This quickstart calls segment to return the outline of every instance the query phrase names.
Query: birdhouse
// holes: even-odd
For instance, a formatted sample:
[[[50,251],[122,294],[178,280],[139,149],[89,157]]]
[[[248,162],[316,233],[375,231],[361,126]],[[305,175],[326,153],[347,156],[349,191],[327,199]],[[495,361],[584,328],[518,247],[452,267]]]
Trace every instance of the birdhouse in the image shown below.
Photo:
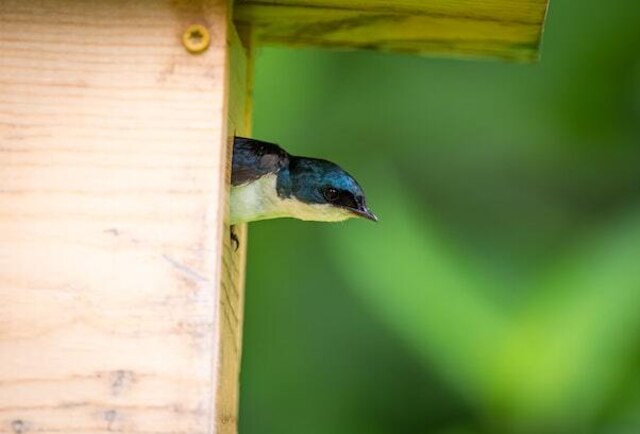
[[[237,429],[239,359],[241,355],[246,228],[240,228],[240,246],[237,252],[231,242],[227,223],[230,160],[233,135],[250,136],[252,53],[261,45],[377,50],[425,55],[496,58],[520,61],[537,60],[547,0],[236,0],[104,0],[93,2],[66,0],[3,0],[0,9],[0,288],[0,431],[19,434],[31,432],[234,433]]]

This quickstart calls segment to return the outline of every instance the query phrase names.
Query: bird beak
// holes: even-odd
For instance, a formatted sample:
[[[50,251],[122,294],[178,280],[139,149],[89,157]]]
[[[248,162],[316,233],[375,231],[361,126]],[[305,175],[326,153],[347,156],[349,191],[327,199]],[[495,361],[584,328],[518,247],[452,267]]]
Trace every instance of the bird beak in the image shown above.
[[[363,218],[376,222],[378,221],[378,217],[367,207],[365,206],[360,209],[353,209],[352,212],[356,215]]]

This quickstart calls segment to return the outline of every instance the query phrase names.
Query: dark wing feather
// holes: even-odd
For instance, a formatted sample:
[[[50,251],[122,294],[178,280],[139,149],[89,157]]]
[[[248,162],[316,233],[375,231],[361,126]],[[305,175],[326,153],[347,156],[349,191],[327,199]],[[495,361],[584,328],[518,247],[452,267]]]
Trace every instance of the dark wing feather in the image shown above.
[[[288,165],[289,155],[281,148],[275,144],[247,138],[235,137],[232,164],[232,169],[231,182],[233,186],[241,185],[255,180],[267,174],[276,173],[281,169]]]

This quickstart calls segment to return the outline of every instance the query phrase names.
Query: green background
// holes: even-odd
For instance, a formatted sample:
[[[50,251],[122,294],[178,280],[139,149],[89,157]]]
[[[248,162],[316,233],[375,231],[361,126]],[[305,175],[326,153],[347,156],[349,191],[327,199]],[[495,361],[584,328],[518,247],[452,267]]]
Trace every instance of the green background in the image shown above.
[[[340,164],[359,180],[381,222],[353,221],[332,225],[285,220],[250,224],[240,419],[240,434],[441,433],[640,433],[640,1],[551,0],[540,63],[531,65],[438,59],[374,53],[264,48],[258,52],[256,63],[254,137],[277,142],[294,154],[327,158]]]

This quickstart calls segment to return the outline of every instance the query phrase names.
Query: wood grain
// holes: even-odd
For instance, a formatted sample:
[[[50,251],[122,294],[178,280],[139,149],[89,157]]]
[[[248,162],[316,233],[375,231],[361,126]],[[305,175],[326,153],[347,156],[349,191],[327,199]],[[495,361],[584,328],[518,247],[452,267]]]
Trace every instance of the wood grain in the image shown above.
[[[350,48],[459,57],[481,57],[500,58],[517,61],[532,61],[538,58],[543,25],[547,7],[547,0],[404,0],[391,2],[380,0],[239,0],[234,10],[234,17],[237,22],[254,26],[258,42],[265,45],[314,46],[337,48]]]
[[[230,237],[225,237],[223,260],[224,271],[222,277],[220,303],[221,314],[218,325],[221,338],[219,364],[220,380],[217,387],[217,395],[220,399],[217,409],[217,430],[219,434],[236,433],[238,420],[240,363],[242,352],[242,329],[244,309],[244,285],[247,242],[247,224],[235,226],[235,231],[239,239],[239,246],[232,243]],[[251,128],[251,93],[253,65],[251,40],[247,37],[244,47],[234,27],[229,31],[229,43],[230,69],[228,91],[228,129],[233,135],[250,136]],[[224,198],[229,199],[231,167],[229,159],[227,160]],[[233,141],[231,136],[228,142],[228,156],[232,153]],[[227,200],[226,205],[227,214],[229,205]]]
[[[247,95],[228,90],[234,79],[230,69],[228,6],[225,0],[180,1],[114,0],[87,3],[70,0],[3,0],[0,6],[0,299],[0,433],[92,433],[115,431],[134,433],[204,433],[236,431],[237,394],[227,397],[223,383],[237,387],[244,259],[229,250],[224,220],[230,133],[227,123],[243,126],[244,117],[229,109],[228,97],[244,99]],[[183,30],[194,22],[208,27],[212,41],[208,51],[198,55],[189,54],[180,43]]]

